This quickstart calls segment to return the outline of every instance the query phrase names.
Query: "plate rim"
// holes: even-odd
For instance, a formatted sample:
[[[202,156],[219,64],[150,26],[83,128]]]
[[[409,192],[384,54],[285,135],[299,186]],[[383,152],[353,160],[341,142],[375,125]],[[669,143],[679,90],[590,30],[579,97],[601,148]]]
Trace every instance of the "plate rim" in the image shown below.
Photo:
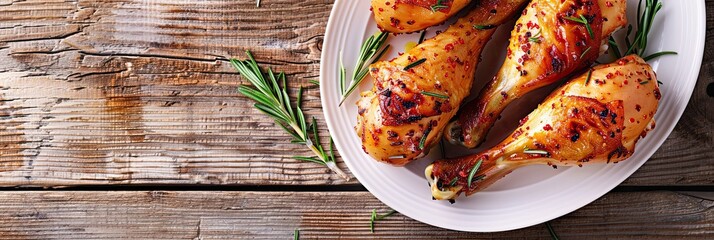
[[[409,211],[400,211],[403,207],[384,197],[382,192],[376,191],[372,185],[358,180],[367,178],[358,171],[352,171],[356,166],[344,157],[343,160],[351,172],[364,187],[374,196],[386,205],[413,219],[430,225],[452,230],[474,232],[497,232],[518,229],[531,226],[560,217],[583,207],[600,198],[619,185],[641,167],[661,146],[673,130],[681,118],[692,96],[701,68],[706,40],[706,7],[705,0],[695,1],[684,1],[698,9],[695,23],[700,24],[699,29],[695,29],[697,34],[696,42],[694,46],[694,57],[686,79],[694,78],[694,83],[690,88],[681,90],[687,95],[677,99],[682,101],[676,106],[683,105],[672,112],[675,116],[671,125],[660,131],[663,137],[652,140],[657,147],[644,155],[646,159],[635,164],[633,168],[620,175],[613,184],[604,190],[593,194],[594,198],[579,202],[546,218],[546,220],[524,221],[520,224],[515,224],[507,227],[486,229],[474,227],[449,226],[431,219],[418,217]],[[347,3],[358,1],[336,0],[333,5],[327,23],[320,57],[321,61],[319,73],[321,103],[323,107],[323,116],[330,132],[336,132],[330,112],[337,108],[324,106],[331,106],[326,97],[321,97],[328,95],[325,85],[327,73],[323,72],[328,68],[326,60],[328,56],[328,51],[335,36],[333,32],[336,28],[338,9],[348,7]],[[335,146],[339,153],[344,152],[340,143],[335,140]],[[344,14],[339,17],[351,16],[354,11],[349,14]]]

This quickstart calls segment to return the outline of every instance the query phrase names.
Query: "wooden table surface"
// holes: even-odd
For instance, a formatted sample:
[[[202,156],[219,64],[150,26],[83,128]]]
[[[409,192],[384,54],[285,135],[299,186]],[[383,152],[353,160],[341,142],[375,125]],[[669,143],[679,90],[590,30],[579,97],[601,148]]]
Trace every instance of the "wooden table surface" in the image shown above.
[[[235,92],[238,85],[246,84],[225,59],[244,56],[243,51],[251,50],[261,64],[287,73],[293,95],[299,85],[306,87],[303,106],[307,115],[317,117],[323,136],[327,136],[317,88],[307,80],[317,79],[325,27],[333,2],[328,0],[264,0],[258,9],[253,0],[219,0],[199,1],[177,0],[0,0],[0,190],[0,238],[32,239],[61,238],[75,239],[122,238],[204,239],[257,237],[271,239],[292,238],[294,229],[300,229],[301,238],[540,238],[550,238],[544,224],[507,232],[484,234],[457,232],[436,228],[396,214],[377,223],[373,234],[368,225],[372,208],[383,214],[389,209],[363,188],[357,180],[345,181],[320,165],[292,160],[290,156],[312,154],[303,146],[290,143],[290,138],[272,121],[252,107],[252,102]],[[669,139],[645,165],[612,192],[581,209],[551,222],[561,239],[604,238],[714,238],[714,41],[708,41],[698,82],[687,109]],[[707,39],[714,40],[714,1],[707,1]],[[339,166],[349,172],[340,159]]]

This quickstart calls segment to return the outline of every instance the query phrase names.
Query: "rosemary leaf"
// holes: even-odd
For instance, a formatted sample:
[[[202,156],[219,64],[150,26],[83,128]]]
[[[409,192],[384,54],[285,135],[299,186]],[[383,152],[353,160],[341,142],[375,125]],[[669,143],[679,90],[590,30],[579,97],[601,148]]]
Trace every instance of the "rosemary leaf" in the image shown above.
[[[423,95],[427,95],[430,96],[444,99],[448,99],[450,97],[446,95],[445,95],[432,92],[425,91],[421,91],[421,92]]]
[[[588,85],[590,80],[591,80],[592,74],[593,69],[591,69],[593,68],[589,69],[587,77],[584,85],[588,86],[586,85]]]
[[[391,210],[388,212],[382,215],[378,215],[376,212],[376,209],[373,209],[371,214],[370,223],[370,229],[371,233],[374,233],[374,223],[387,217],[392,215],[398,211],[394,210]]]
[[[433,13],[434,12],[435,12],[442,9],[447,8],[447,6],[442,4],[442,1],[444,0],[437,0],[437,1],[434,5],[430,6],[430,7]]]
[[[547,228],[552,240],[559,240],[558,236],[557,235],[554,230],[550,224],[550,222],[546,222],[545,224]]]
[[[453,186],[451,187],[455,186],[455,185],[457,182],[459,178],[458,176],[456,177],[455,177],[450,181],[449,186]]]
[[[676,55],[679,53],[672,51],[661,51],[663,52],[658,52],[647,56],[643,58],[646,61],[648,61],[661,56],[666,55]]]
[[[540,39],[541,31],[540,29],[536,34],[530,37],[529,36],[529,41],[532,42],[536,43],[540,43]]]
[[[425,38],[426,30],[423,30],[420,35],[420,37],[418,41],[418,44],[421,44],[424,40]]]
[[[299,240],[300,237],[299,236],[300,232],[299,229],[295,229],[294,232],[294,240]]]
[[[308,82],[315,85],[320,86],[320,85],[319,81],[312,79],[314,80],[308,80]]]
[[[480,159],[479,160],[474,166],[471,170],[469,175],[467,179],[468,185],[469,189],[470,188],[472,183],[474,179],[474,176],[480,167],[482,163],[482,161],[484,160]]]
[[[581,59],[591,50],[591,47],[589,47],[584,51],[583,52],[580,56],[580,60]]]
[[[420,150],[424,150],[425,145],[426,141],[427,138],[431,130],[430,126],[429,128],[426,129],[421,139],[420,138],[419,147]]]
[[[473,25],[472,27],[475,29],[481,30],[485,30],[492,29],[496,27],[496,25]]]
[[[423,58],[409,64],[403,68],[404,71],[408,71],[408,70],[417,66],[425,62],[426,60],[426,58]]]
[[[589,22],[584,15],[580,15],[579,18],[569,17],[563,17],[563,19],[564,19],[582,24],[585,26],[588,33],[591,39],[594,39],[594,33],[591,27]]]

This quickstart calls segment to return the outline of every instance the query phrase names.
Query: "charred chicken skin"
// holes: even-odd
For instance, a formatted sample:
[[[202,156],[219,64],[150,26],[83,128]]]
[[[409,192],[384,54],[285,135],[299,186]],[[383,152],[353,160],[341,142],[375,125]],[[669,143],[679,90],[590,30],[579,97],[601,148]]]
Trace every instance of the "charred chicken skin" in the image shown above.
[[[478,98],[464,105],[457,119],[446,127],[445,137],[452,143],[474,148],[483,141],[487,132],[498,118],[505,107],[514,100],[534,90],[551,84],[591,65],[600,54],[600,48],[612,33],[626,24],[626,0],[534,0],[527,6],[512,32],[505,61],[496,76],[481,92]]]
[[[489,186],[517,168],[528,165],[541,164],[560,166],[569,166],[593,163],[615,163],[626,159],[631,156],[635,149],[636,142],[654,127],[654,118],[661,97],[655,73],[645,61],[636,55],[629,55],[611,64],[598,66],[570,81],[555,91],[535,110],[522,120],[518,128],[500,144],[481,153],[455,159],[439,160],[426,167],[425,174],[431,185],[432,194],[435,199],[453,199],[463,192],[467,196]],[[473,176],[469,184],[469,175]],[[475,174],[470,173],[476,168]],[[481,167],[475,167],[479,162]]]
[[[407,33],[419,31],[435,25],[441,24],[460,10],[469,4],[470,0],[371,0],[371,8],[378,26],[383,31],[394,33]]]
[[[507,21],[525,4],[527,0],[482,0],[469,14],[459,20],[445,31],[415,47],[402,55],[390,61],[378,62],[370,66],[370,73],[374,80],[374,87],[369,91],[361,93],[361,98],[358,102],[358,121],[355,129],[362,141],[364,151],[379,161],[396,165],[403,165],[423,155],[440,139],[443,128],[455,114],[462,101],[469,93],[479,56],[485,44],[491,37],[497,26]]]

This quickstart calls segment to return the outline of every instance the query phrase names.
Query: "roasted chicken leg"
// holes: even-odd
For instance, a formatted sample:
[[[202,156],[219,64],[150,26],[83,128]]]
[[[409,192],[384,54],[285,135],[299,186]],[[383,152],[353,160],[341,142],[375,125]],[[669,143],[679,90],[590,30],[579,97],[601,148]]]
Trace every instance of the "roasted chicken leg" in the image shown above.
[[[493,125],[507,105],[513,101],[534,90],[551,84],[592,64],[601,52],[600,48],[612,33],[626,24],[626,0],[533,0],[523,12],[512,32],[506,58],[497,75],[481,92],[477,99],[464,105],[457,119],[446,127],[445,137],[452,143],[472,148],[478,146],[484,139],[487,132]]]
[[[469,94],[479,56],[485,44],[491,37],[496,27],[510,19],[527,1],[523,0],[482,0],[469,14],[460,19],[445,31],[415,47],[402,55],[388,62],[384,61],[370,65],[370,73],[374,80],[374,86],[371,91],[361,92],[361,98],[358,102],[358,121],[355,129],[362,141],[364,151],[379,161],[396,165],[403,165],[423,155],[440,139],[443,128],[455,114],[463,99]]]
[[[404,33],[415,32],[442,23],[469,4],[470,0],[371,0],[371,8],[378,26],[383,31],[395,33]]]
[[[635,143],[654,127],[654,115],[657,110],[660,94],[655,73],[645,61],[636,55],[629,55],[611,64],[597,66],[586,73],[570,81],[555,91],[535,110],[522,120],[520,126],[506,139],[498,145],[481,153],[456,159],[437,161],[427,167],[424,173],[430,182],[433,196],[437,199],[453,199],[463,192],[468,195],[487,187],[515,169],[526,165],[543,164],[562,166],[582,165],[588,163],[607,163],[625,160],[635,152]],[[469,184],[469,175],[473,176]],[[472,174],[473,169],[478,169]]]

